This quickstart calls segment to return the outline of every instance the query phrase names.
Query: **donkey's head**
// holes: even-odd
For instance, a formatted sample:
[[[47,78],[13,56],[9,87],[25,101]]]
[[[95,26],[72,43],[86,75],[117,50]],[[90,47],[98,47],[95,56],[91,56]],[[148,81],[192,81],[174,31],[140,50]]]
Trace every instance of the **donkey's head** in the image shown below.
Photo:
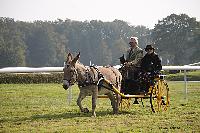
[[[73,58],[71,53],[68,54],[67,57],[64,68],[63,69],[64,73],[63,84],[63,88],[66,90],[71,86],[77,81],[78,75],[77,71],[75,67],[75,65],[80,56],[80,51],[79,54],[74,58]]]

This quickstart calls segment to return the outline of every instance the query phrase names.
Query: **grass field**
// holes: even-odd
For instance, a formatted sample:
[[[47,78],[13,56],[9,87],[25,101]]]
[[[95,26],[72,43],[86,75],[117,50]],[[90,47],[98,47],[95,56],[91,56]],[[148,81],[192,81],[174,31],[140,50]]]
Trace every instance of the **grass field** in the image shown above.
[[[168,111],[159,113],[152,113],[148,100],[144,104],[144,108],[141,104],[132,106],[130,110],[121,112],[119,115],[113,115],[109,100],[107,99],[99,99],[96,110],[97,118],[91,117],[91,113],[88,114],[80,113],[78,106],[76,105],[76,101],[78,90],[75,86],[73,89],[73,99],[70,105],[67,102],[67,92],[63,89],[61,84],[0,84],[0,132],[71,132],[108,132],[106,133],[115,132],[121,133],[124,132],[150,132],[154,133],[159,132],[200,132],[200,83],[188,83],[188,99],[184,100],[184,84],[179,82],[169,82],[170,92],[170,107]],[[88,106],[91,111],[91,97],[87,97],[83,102],[83,106]]]
[[[194,71],[187,71],[186,73],[187,81],[200,81],[200,75],[199,77],[200,73],[200,70],[196,70]],[[166,79],[172,81],[183,81],[184,77],[184,71],[180,72],[182,73],[171,74],[167,74]]]

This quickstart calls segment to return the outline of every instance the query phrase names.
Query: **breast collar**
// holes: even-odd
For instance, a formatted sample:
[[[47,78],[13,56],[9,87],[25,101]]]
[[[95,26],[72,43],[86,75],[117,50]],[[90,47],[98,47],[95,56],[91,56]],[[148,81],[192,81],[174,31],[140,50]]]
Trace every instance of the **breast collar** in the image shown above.
[[[99,69],[94,66],[91,66],[87,68],[85,74],[84,75],[84,79],[86,80],[82,81],[78,81],[78,85],[79,87],[83,87],[91,85],[97,85],[98,81],[102,78],[104,78],[103,74],[98,70]]]

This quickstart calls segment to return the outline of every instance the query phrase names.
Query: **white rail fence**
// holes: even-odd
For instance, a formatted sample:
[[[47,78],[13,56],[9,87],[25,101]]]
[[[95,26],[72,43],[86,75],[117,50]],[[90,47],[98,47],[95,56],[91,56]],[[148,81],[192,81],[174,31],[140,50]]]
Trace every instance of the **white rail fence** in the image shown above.
[[[63,67],[37,67],[39,68],[33,67],[35,68],[31,67],[5,67],[7,68],[2,68],[0,69],[0,73],[30,73],[45,72],[63,72]],[[192,66],[187,65],[183,66],[163,66],[163,70],[200,70],[200,66]],[[116,65],[118,66],[113,66],[116,68],[120,68],[120,65]]]
[[[0,69],[0,73],[36,73],[41,72],[39,73],[44,72],[63,72],[63,67],[42,67],[38,68],[24,67],[8,67],[6,68],[2,68]],[[189,70],[200,70],[200,66],[194,66],[187,65],[183,66],[162,66],[163,70],[183,70],[184,72],[184,76],[185,92],[185,99],[187,99],[187,91],[188,93],[187,86],[187,76],[186,71]],[[113,66],[116,68],[120,68],[120,65],[116,65],[118,66]]]
[[[36,68],[28,67],[8,67],[0,69],[0,73],[33,73],[48,72],[61,72],[63,71],[63,67],[40,67]]]

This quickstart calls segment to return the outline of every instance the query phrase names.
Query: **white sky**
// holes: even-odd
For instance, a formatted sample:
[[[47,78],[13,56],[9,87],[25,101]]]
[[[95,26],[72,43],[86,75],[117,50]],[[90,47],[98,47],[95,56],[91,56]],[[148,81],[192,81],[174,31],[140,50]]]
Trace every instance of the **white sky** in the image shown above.
[[[14,20],[29,21],[40,20],[44,21],[45,20],[49,20],[53,21],[58,18],[64,20],[67,18],[73,20],[83,21],[88,20],[95,20],[108,21],[112,21],[116,19],[122,20],[128,22],[132,25],[143,25],[152,28],[158,23],[158,20],[161,20],[166,17],[173,13],[178,14],[184,13],[192,17],[196,17],[199,22],[200,20],[200,0],[0,0],[0,17],[8,17],[16,19]]]

